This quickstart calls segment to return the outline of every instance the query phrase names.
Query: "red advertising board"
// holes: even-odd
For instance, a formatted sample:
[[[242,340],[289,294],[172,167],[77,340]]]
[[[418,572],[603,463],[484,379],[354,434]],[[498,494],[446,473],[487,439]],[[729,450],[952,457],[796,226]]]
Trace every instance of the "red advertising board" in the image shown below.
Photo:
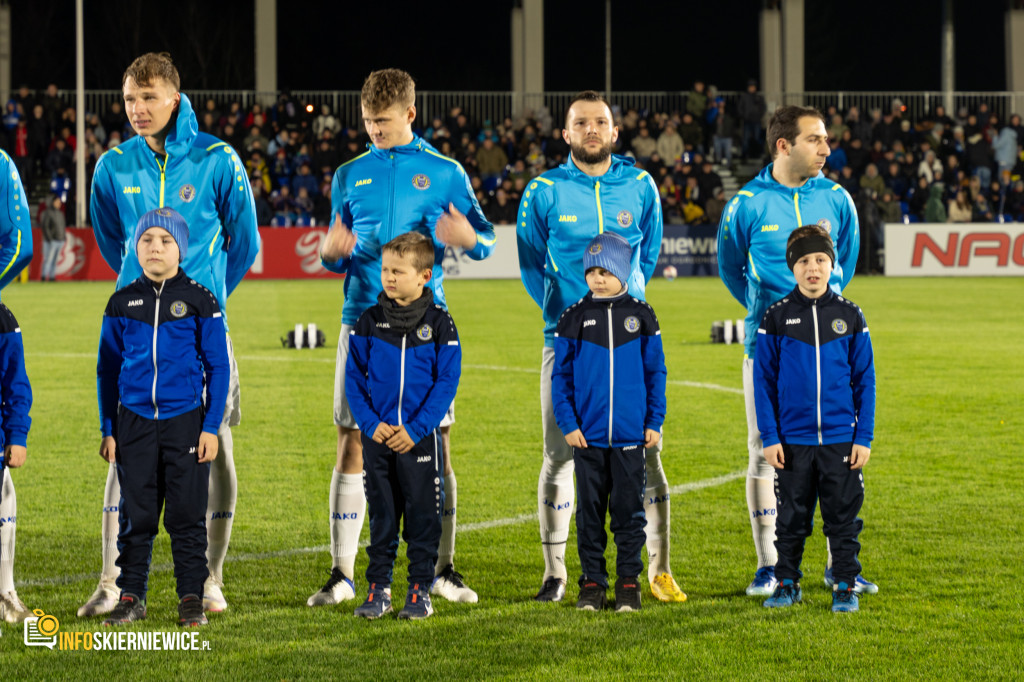
[[[885,225],[885,275],[913,276],[1024,276],[1024,225],[1017,223],[962,223],[940,224],[913,223],[909,224],[896,223]]]
[[[337,277],[321,266],[318,253],[327,228],[284,228],[262,227],[260,231],[262,246],[257,258],[246,277],[250,279],[291,279],[327,276]],[[57,263],[57,278],[61,280],[114,280],[116,276],[103,259],[100,253],[91,228],[69,228],[67,232],[67,237]],[[34,255],[30,268],[30,279],[39,279],[42,265],[42,238],[40,229],[33,229],[33,243]]]

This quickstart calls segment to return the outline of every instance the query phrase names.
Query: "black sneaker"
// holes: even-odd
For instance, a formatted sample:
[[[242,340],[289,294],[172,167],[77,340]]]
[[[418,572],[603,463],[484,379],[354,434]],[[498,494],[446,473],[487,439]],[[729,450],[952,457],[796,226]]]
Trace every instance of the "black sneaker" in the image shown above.
[[[615,584],[615,612],[628,612],[641,610],[641,590],[639,581],[636,577],[628,578],[623,578],[619,577]]]
[[[122,592],[118,603],[111,612],[109,617],[101,623],[106,627],[119,626],[127,625],[134,621],[141,620],[146,618],[146,608],[145,601],[140,599],[138,596],[130,593]]]
[[[565,594],[566,588],[566,581],[556,577],[550,577],[545,580],[541,589],[533,598],[537,602],[556,602],[561,601]]]
[[[208,620],[204,612],[203,599],[194,594],[189,594],[181,598],[178,605],[178,612],[179,616],[178,623],[180,627],[196,627],[203,626],[208,624]]]
[[[599,611],[604,609],[607,601],[606,596],[606,589],[592,580],[585,580],[581,582],[579,597],[577,603],[577,609],[592,611]]]

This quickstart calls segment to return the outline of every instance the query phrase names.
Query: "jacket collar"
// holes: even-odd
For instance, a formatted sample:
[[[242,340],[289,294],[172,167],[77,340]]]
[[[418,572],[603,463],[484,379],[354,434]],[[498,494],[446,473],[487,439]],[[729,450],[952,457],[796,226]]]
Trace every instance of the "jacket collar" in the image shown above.
[[[179,108],[174,126],[164,143],[165,149],[171,158],[183,156],[187,154],[193,145],[198,133],[198,126],[197,119],[189,98],[183,92],[180,98]]]
[[[628,288],[627,286],[621,293],[613,297],[595,298],[592,291],[588,291],[585,297],[586,301],[604,305],[620,303],[630,296]]]
[[[806,195],[813,191],[815,183],[813,181],[818,178],[825,178],[824,174],[820,170],[816,178],[811,178],[804,182],[801,186],[794,188],[788,187],[778,182],[771,173],[774,166],[774,162],[769,164],[758,173],[758,178],[772,189],[779,192],[785,193],[791,196],[795,194]]]
[[[182,267],[179,265],[178,273],[174,276],[168,279],[163,281],[163,287],[166,288],[178,283],[187,277]],[[154,289],[161,289],[161,285],[153,281],[143,272],[137,281],[142,285]]]
[[[385,149],[380,149],[374,146],[371,142],[367,143],[367,147],[372,155],[383,160],[389,158],[391,154],[410,154],[435,149],[419,136],[414,133],[412,141],[404,145],[398,145]]]
[[[810,306],[817,302],[823,304],[830,303],[836,296],[834,290],[830,287],[827,288],[825,293],[820,297],[816,299],[812,299],[804,295],[800,290],[799,286],[796,286],[790,294],[793,299],[806,306]]]

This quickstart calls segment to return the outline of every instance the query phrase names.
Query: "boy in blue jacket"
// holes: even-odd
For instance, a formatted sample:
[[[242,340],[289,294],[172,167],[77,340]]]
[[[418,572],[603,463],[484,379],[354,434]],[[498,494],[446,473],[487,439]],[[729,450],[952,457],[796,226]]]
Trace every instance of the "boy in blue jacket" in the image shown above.
[[[577,608],[597,611],[605,608],[608,579],[604,554],[606,547],[605,518],[608,508],[617,551],[616,611],[632,611],[640,609],[641,550],[645,541],[645,449],[657,445],[665,415],[666,370],[658,321],[650,305],[630,295],[626,286],[631,272],[631,248],[628,241],[612,232],[603,232],[589,242],[583,257],[586,280],[590,292],[561,315],[554,337],[555,360],[552,375],[552,399],[557,425],[573,450],[578,504],[576,515],[578,546],[582,570]]]
[[[816,224],[796,228],[787,241],[786,260],[798,284],[792,292],[768,308],[758,331],[754,371],[755,408],[766,460],[775,470],[774,486],[777,500],[775,576],[779,582],[765,607],[787,607],[801,601],[800,566],[806,536],[811,535],[815,503],[820,499],[824,532],[831,546],[834,579],[832,611],[840,612],[858,611],[856,580],[861,568],[857,558],[862,521],[857,517],[864,499],[863,467],[869,459],[874,426],[875,380],[872,348],[868,328],[860,308],[831,289],[828,284],[837,253],[827,231]]]
[[[215,295],[178,267],[188,249],[188,225],[175,209],[157,208],[142,215],[135,230],[136,253],[144,274],[112,295],[104,314],[98,354],[97,383],[102,440],[99,455],[116,466],[121,491],[118,557],[120,598],[104,626],[124,625],[146,617],[146,595],[153,540],[164,507],[164,526],[170,536],[179,603],[179,624],[188,628],[207,624],[203,603],[204,583],[208,577],[206,521],[210,464],[218,455],[218,433],[229,389],[230,368],[222,313]]]
[[[376,303],[359,317],[349,337],[349,355],[345,369],[345,393],[361,434],[365,490],[370,520],[369,563],[365,574],[370,587],[365,601],[354,614],[372,620],[391,612],[391,581],[399,540],[399,524],[404,515],[403,537],[407,544],[409,587],[400,619],[425,619],[433,613],[430,596],[438,554],[444,504],[443,457],[439,427],[456,393],[461,371],[461,349],[453,319],[434,299],[429,283],[434,263],[433,240],[417,232],[406,232],[383,245],[381,259],[381,291]]]

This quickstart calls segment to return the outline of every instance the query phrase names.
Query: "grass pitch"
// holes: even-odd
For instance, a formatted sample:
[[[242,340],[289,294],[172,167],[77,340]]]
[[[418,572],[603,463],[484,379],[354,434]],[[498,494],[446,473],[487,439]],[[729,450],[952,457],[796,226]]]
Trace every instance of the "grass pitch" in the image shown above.
[[[672,565],[689,601],[661,605],[645,590],[641,613],[577,613],[574,586],[562,604],[534,604],[543,569],[536,520],[536,483],[540,464],[539,371],[542,339],[540,313],[517,281],[452,281],[445,286],[465,350],[452,447],[458,476],[460,529],[456,565],[481,598],[476,606],[435,601],[435,616],[424,623],[365,622],[350,615],[357,602],[311,610],[304,601],[328,576],[327,488],[335,458],[335,432],[331,420],[335,342],[340,327],[341,287],[339,280],[244,282],[229,303],[229,320],[243,383],[243,423],[234,433],[239,496],[224,589],[230,606],[199,633],[209,651],[102,652],[25,646],[21,628],[0,623],[0,668],[4,679],[685,679],[1018,679],[1023,668],[1021,448],[1024,442],[1020,404],[1024,379],[1022,279],[893,279],[858,277],[846,293],[865,310],[874,343],[878,381],[877,433],[866,475],[862,561],[865,575],[880,585],[880,595],[862,597],[860,614],[832,615],[821,579],[825,547],[818,522],[805,554],[804,604],[779,613],[742,594],[756,567],[741,478],[747,461],[740,377],[741,347],[708,344],[711,321],[745,314],[717,279],[656,280],[648,293],[663,326],[669,378],[664,466],[673,487]],[[102,310],[113,286],[108,283],[10,285],[2,295],[21,325],[35,398],[28,464],[14,473],[19,503],[16,578],[24,602],[59,618],[61,632],[97,632],[100,621],[76,619],[75,611],[94,589],[100,562],[99,521],[106,464],[99,459],[94,360]],[[162,531],[155,544],[148,617],[135,631],[175,631],[176,614],[168,537]],[[317,322],[329,339],[325,349],[283,350],[278,339],[297,323]],[[404,593],[404,546],[395,576],[396,599]],[[357,560],[357,590],[364,592],[365,555]],[[579,573],[574,547],[569,547],[569,575]]]

